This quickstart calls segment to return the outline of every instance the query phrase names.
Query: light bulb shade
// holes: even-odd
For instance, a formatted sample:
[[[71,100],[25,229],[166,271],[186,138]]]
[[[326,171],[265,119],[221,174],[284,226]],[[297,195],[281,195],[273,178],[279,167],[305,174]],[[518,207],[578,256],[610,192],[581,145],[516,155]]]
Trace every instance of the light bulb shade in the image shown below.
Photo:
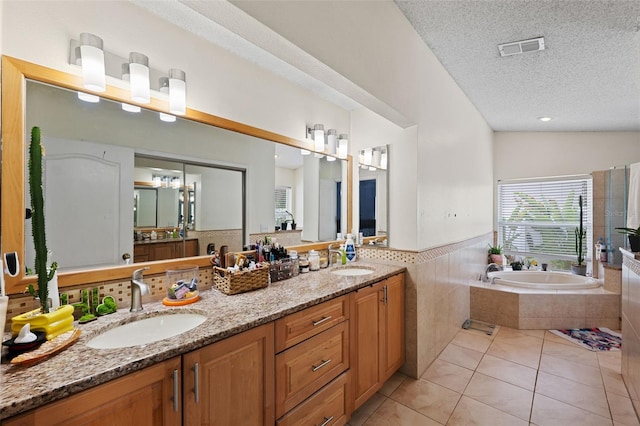
[[[321,159],[325,156],[322,154],[318,153],[314,153],[314,157],[317,158]]]
[[[122,103],[122,110],[129,112],[136,113],[142,112],[141,111],[141,107],[125,103]]]
[[[305,149],[301,149],[300,151],[301,155],[310,155],[311,153],[311,151]]]
[[[176,189],[180,188],[180,178],[176,177],[173,177],[171,180],[171,188]]]
[[[83,101],[86,102],[92,103],[96,103],[100,102],[100,97],[98,96],[82,92],[78,92],[78,98]]]
[[[154,188],[155,187],[160,187],[162,184],[162,177],[160,176],[153,176],[152,180]]]
[[[172,114],[183,115],[186,113],[186,76],[185,72],[179,69],[169,69],[169,109]]]
[[[338,140],[338,157],[341,159],[345,159],[347,158],[348,148],[348,135],[346,134],[340,134]]]
[[[130,80],[130,70],[129,63],[123,63],[121,66],[121,77],[123,81],[125,81],[129,82]]]
[[[149,64],[148,57],[142,53],[132,52],[129,55],[129,63],[131,99],[136,102],[145,104],[150,102]]]
[[[101,38],[89,33],[80,33],[80,48],[82,63],[83,86],[88,89],[97,92],[104,92],[106,89],[105,64],[104,60],[103,43]]]
[[[176,117],[172,115],[164,113],[159,113],[160,120],[164,122],[174,122],[176,121]]]
[[[380,166],[381,168],[386,170],[388,165],[388,156],[387,151],[385,151],[381,153]]]
[[[327,132],[327,153],[333,155],[337,154],[336,153],[337,143],[337,130],[335,129],[329,129]],[[331,161],[333,160],[328,160]]]
[[[372,149],[370,148],[368,148],[364,150],[364,164],[368,166],[371,165],[372,165]]]
[[[318,124],[314,125],[313,133],[313,137],[315,146],[315,151],[321,152],[324,151],[325,147],[324,140],[324,126],[321,124]]]
[[[363,152],[362,150],[358,152],[358,163],[361,165],[365,164],[364,163],[364,150]]]
[[[331,156],[327,156],[327,161],[330,162],[336,161],[336,157]]]

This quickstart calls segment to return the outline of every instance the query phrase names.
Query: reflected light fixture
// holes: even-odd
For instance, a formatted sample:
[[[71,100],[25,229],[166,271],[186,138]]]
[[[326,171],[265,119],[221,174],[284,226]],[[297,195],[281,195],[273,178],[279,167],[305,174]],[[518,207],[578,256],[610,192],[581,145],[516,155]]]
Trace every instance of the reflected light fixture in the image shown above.
[[[131,99],[136,102],[145,104],[150,102],[149,64],[148,57],[142,53],[134,52],[129,53],[129,63]]]
[[[372,156],[372,165],[376,168],[380,168],[381,164],[381,151],[378,149],[373,149]]]
[[[185,72],[179,69],[170,69],[168,78],[169,82],[169,110],[172,114],[181,115],[186,114],[186,76]]]
[[[324,126],[321,124],[315,124],[313,130],[313,137],[315,145],[315,151],[321,152],[324,151],[325,147],[324,138]]]
[[[372,165],[372,149],[370,148],[368,148],[364,150],[364,159],[363,163],[368,166],[371,165]]]
[[[340,134],[338,140],[338,146],[337,150],[338,156],[341,159],[345,159],[347,158],[348,148],[348,135],[346,134]]]
[[[180,188],[180,178],[177,177],[173,177],[170,184],[171,188],[176,189]]]
[[[388,155],[386,150],[381,153],[380,166],[382,169],[386,170],[388,165]]]
[[[176,121],[176,117],[172,115],[164,113],[159,113],[159,117],[161,121],[166,122],[174,122]]]
[[[311,151],[304,149],[300,149],[301,156],[302,155],[310,155],[311,153]]]
[[[314,157],[317,158],[321,159],[325,156],[323,154],[319,153],[314,153]]]
[[[154,175],[152,179],[153,187],[160,187],[162,184],[162,180],[161,176]]]
[[[86,89],[97,92],[104,92],[106,89],[105,64],[104,60],[103,41],[101,38],[90,33],[80,33],[80,48],[82,67],[83,85]]]
[[[93,103],[97,103],[101,100],[99,96],[86,93],[82,92],[78,92],[78,99],[79,99],[85,102]]]
[[[552,120],[552,117],[546,116],[540,116],[542,117],[538,117],[538,121],[539,120],[543,122],[548,122]]]

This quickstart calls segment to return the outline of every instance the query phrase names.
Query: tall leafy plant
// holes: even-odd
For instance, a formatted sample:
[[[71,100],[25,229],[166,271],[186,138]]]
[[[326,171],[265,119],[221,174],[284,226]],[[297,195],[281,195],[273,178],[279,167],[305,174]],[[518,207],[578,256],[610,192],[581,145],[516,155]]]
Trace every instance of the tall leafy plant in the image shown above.
[[[577,256],[577,265],[582,266],[584,259],[584,240],[586,236],[586,232],[583,226],[583,198],[581,194],[579,197],[579,227],[575,227],[575,249]]]
[[[28,163],[29,171],[29,184],[32,212],[32,232],[35,250],[35,272],[38,276],[37,283],[38,287],[37,292],[30,283],[29,288],[29,293],[39,298],[42,309],[44,313],[49,313],[48,296],[48,283],[53,277],[58,264],[54,262],[49,269],[47,265],[48,259],[48,251],[46,245],[44,208],[44,201],[42,187],[42,164],[43,148],[41,142],[41,132],[39,127],[33,127],[31,133],[31,140],[29,150],[29,159]]]

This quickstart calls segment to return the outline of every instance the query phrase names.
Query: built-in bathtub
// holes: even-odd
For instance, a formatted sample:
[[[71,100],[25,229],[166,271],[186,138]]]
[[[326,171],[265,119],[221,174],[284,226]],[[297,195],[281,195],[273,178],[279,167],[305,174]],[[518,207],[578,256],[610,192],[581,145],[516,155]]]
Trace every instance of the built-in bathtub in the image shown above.
[[[597,279],[558,272],[525,271],[501,271],[488,274],[489,282],[476,281],[471,284],[470,293],[471,318],[477,320],[519,329],[558,329],[596,327],[620,328],[620,294],[605,290]]]
[[[545,290],[569,290],[588,289],[601,287],[602,283],[593,278],[562,272],[540,271],[498,271],[489,273],[488,277],[491,283],[514,287]]]

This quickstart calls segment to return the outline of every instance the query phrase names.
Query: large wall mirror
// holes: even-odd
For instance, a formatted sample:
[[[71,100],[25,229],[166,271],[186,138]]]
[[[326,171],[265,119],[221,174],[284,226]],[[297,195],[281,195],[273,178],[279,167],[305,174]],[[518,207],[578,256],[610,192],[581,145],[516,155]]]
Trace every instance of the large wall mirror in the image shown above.
[[[359,176],[359,229],[365,237],[375,237],[371,242],[382,245],[387,245],[388,227],[388,167],[389,145],[385,145],[361,150],[358,156]]]
[[[300,154],[300,148],[309,149],[310,144],[192,110],[174,122],[160,121],[158,111],[167,110],[163,100],[153,98],[148,110],[133,113],[123,110],[121,100],[129,99],[124,90],[110,86],[97,104],[78,100],[79,77],[49,69],[15,59],[3,57],[2,79],[3,115],[2,222],[3,252],[16,251],[22,264],[18,277],[7,280],[8,293],[21,292],[34,277],[24,276],[24,267],[33,263],[29,223],[25,219],[25,206],[29,205],[25,176],[26,140],[32,125],[41,127],[46,150],[44,184],[49,248],[61,267],[59,282],[63,286],[127,277],[142,262],[151,267],[150,273],[162,273],[169,264],[186,262],[207,265],[208,258],[203,256],[209,243],[228,245],[230,250],[241,250],[254,233],[275,232],[274,192],[277,176],[287,169],[294,178],[289,184],[293,193],[301,193],[291,208],[303,233],[303,241],[315,242],[333,239],[342,222],[350,226],[349,202],[340,203],[339,192],[344,191],[342,200],[349,200],[350,157],[345,161],[310,164]],[[321,193],[320,182],[331,181],[329,196],[335,204],[329,226],[320,222],[325,216],[319,210]],[[298,155],[295,166],[278,166],[274,155],[284,147]],[[151,244],[151,235],[166,246],[165,254],[156,256],[142,246]],[[307,181],[317,181],[318,185],[308,186]],[[312,211],[314,202],[318,210]]]

